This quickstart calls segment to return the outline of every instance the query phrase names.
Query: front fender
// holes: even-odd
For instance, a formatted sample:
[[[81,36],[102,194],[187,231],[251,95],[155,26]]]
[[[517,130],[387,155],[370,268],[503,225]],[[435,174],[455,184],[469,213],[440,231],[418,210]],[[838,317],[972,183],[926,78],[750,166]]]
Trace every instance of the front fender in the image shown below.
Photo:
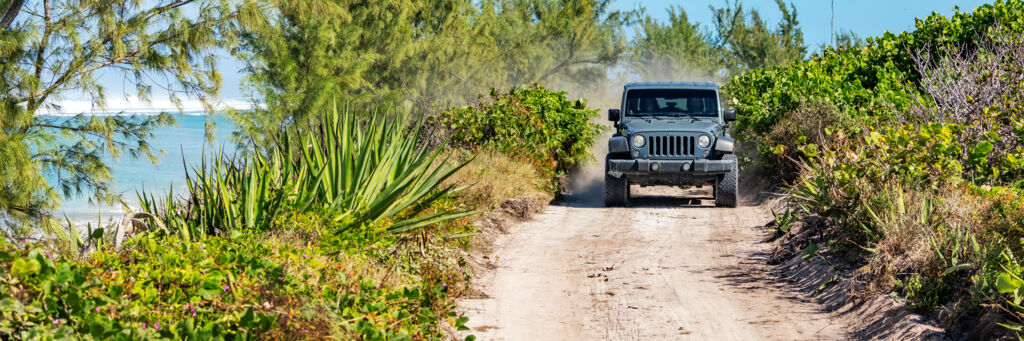
[[[716,142],[714,147],[714,151],[721,153],[734,153],[735,148],[735,144],[734,139],[729,137],[723,136],[719,136]]]
[[[608,139],[608,154],[626,153],[630,152],[627,138],[623,136],[614,136]]]

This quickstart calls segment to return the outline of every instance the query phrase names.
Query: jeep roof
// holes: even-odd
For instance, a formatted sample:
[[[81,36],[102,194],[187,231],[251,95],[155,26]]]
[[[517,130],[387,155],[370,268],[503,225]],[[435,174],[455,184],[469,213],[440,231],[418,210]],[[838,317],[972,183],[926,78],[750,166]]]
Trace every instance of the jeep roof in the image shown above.
[[[719,88],[718,84],[711,82],[680,82],[631,82],[624,85],[625,89],[636,88],[707,88],[716,90]]]

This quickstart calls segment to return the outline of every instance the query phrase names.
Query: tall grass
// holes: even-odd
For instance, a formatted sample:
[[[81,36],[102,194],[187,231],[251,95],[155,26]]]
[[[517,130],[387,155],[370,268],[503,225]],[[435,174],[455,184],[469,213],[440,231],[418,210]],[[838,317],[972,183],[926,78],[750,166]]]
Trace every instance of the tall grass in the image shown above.
[[[421,143],[422,125],[417,122],[410,128],[406,121],[394,115],[383,114],[359,115],[334,108],[316,115],[317,124],[306,130],[281,131],[275,134],[275,146],[264,152],[237,158],[219,154],[195,168],[187,175],[188,197],[180,202],[169,197],[159,202],[152,194],[140,193],[139,198],[143,210],[157,213],[168,228],[187,240],[211,235],[228,236],[244,230],[269,230],[284,212],[316,212],[338,227],[338,233],[387,220],[387,231],[394,233],[410,231],[448,220],[461,218],[473,213],[455,209],[436,212],[430,209],[433,202],[465,188],[441,184],[466,164],[439,158],[441,149],[433,150]]]

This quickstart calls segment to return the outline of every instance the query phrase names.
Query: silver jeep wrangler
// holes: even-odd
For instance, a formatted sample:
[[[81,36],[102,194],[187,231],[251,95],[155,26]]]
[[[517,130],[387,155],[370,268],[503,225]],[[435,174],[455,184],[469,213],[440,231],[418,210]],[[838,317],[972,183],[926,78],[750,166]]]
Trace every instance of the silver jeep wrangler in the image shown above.
[[[734,141],[727,133],[728,123],[735,120],[735,109],[722,110],[718,84],[703,82],[638,82],[625,85],[620,109],[609,109],[609,119],[615,123],[616,133],[609,139],[605,173],[605,206],[624,206],[629,204],[629,184],[637,184],[643,186],[676,186],[683,188],[712,184],[716,206],[737,207],[738,177],[737,159],[734,153]]]

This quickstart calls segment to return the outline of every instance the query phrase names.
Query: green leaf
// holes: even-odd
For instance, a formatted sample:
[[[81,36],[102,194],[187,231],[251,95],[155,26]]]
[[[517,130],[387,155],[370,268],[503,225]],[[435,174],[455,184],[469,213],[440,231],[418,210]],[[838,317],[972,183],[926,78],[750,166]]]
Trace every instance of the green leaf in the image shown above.
[[[11,267],[11,273],[20,278],[25,279],[30,275],[32,275],[36,273],[40,270],[41,266],[36,260],[32,259],[19,258],[14,261]]]
[[[470,330],[465,324],[469,321],[468,317],[463,316],[463,317],[458,318],[455,324],[455,328],[456,327],[458,331],[463,331]]]
[[[813,243],[812,243],[802,252],[801,257],[804,260],[808,260],[816,256],[820,249],[818,245]]]
[[[100,227],[93,231],[90,237],[95,240],[101,240],[104,234],[104,229]]]
[[[255,315],[252,308],[250,306],[245,312],[242,316],[239,321],[239,325],[244,328],[253,328],[255,320]]]
[[[8,297],[6,298],[0,299],[0,312],[5,312],[24,313],[24,307],[21,302],[13,298]]]
[[[1005,294],[1014,292],[1024,284],[1021,280],[1012,277],[1011,274],[1003,272],[999,275],[996,280],[996,287],[999,292]]]
[[[972,264],[966,263],[962,264],[960,264],[952,266],[945,270],[940,276],[945,276],[955,271],[965,269],[972,269],[976,267]]]
[[[974,159],[986,157],[990,152],[994,150],[994,147],[992,143],[988,141],[983,141],[974,146],[971,150],[971,158],[976,158]]]

